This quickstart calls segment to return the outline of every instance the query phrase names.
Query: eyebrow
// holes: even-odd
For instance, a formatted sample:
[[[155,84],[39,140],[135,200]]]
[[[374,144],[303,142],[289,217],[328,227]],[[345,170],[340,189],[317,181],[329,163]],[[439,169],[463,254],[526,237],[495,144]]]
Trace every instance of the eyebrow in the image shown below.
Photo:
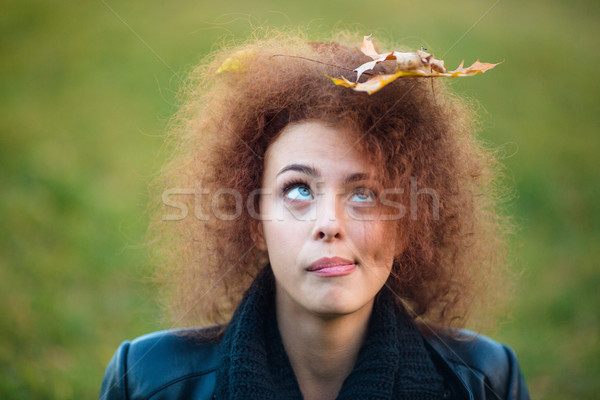
[[[370,175],[365,173],[356,173],[348,176],[344,179],[343,184],[345,185],[356,182],[361,181],[369,180],[370,179]]]
[[[277,176],[289,171],[295,171],[311,176],[316,177],[320,177],[321,175],[319,171],[315,168],[311,166],[300,164],[291,164],[282,168],[277,174]]]
[[[320,177],[321,173],[314,167],[302,164],[291,164],[283,167],[277,174],[277,176],[289,171],[294,171],[299,172],[312,177]],[[368,180],[372,177],[368,174],[364,173],[355,173],[346,177],[343,182],[344,185],[360,181]]]

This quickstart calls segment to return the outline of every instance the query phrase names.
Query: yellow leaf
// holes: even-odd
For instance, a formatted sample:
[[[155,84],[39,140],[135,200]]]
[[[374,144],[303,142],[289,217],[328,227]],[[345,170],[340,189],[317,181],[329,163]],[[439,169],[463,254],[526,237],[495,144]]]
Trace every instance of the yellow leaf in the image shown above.
[[[225,60],[217,70],[217,74],[219,74],[223,72],[227,72],[236,71],[239,69],[241,64],[239,60],[235,58],[231,57],[230,57]]]
[[[243,66],[244,62],[249,60],[252,56],[253,58],[256,51],[253,48],[248,50],[241,50],[237,52],[231,57],[227,58],[221,65],[216,72],[218,74],[225,72],[243,72]]]
[[[325,75],[329,78],[337,85],[341,85],[341,86],[353,88],[358,84],[349,81],[344,77],[342,75],[342,78],[334,78],[328,75]]]
[[[388,84],[401,77],[417,76],[420,75],[420,71],[403,71],[399,70],[394,74],[390,74],[376,75],[372,77],[366,81],[362,83],[356,83],[353,89],[357,91],[367,92],[368,94],[372,94],[378,91],[382,88]]]

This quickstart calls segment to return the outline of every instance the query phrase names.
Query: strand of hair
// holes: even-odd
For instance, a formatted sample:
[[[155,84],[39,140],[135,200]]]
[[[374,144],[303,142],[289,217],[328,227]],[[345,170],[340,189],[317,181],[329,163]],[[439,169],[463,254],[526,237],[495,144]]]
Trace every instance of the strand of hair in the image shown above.
[[[356,72],[355,71],[349,68],[334,64],[321,61],[301,56],[294,55],[278,54],[273,54],[272,57],[280,56],[285,57],[295,58],[304,60],[318,63],[324,65],[335,67],[341,69],[352,72]],[[369,72],[363,72],[363,75],[375,75]]]

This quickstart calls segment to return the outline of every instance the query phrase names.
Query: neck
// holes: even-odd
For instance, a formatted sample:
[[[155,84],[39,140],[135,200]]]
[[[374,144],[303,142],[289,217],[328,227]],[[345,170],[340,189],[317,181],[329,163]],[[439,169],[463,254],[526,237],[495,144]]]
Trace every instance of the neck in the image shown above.
[[[323,316],[308,312],[295,303],[289,296],[278,289],[276,293],[276,299],[277,321],[283,344],[305,399],[334,399],[340,390],[345,379],[351,372],[356,362],[359,351],[366,338],[369,319],[373,305],[373,301],[353,313],[341,316]]]

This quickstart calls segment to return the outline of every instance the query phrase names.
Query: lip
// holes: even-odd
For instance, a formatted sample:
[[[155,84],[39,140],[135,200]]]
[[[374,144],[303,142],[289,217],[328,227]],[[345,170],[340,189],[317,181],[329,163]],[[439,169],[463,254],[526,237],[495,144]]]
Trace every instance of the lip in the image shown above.
[[[350,260],[339,257],[323,257],[312,263],[307,269],[307,271],[316,275],[326,277],[343,276],[352,273],[356,267],[356,264]]]

